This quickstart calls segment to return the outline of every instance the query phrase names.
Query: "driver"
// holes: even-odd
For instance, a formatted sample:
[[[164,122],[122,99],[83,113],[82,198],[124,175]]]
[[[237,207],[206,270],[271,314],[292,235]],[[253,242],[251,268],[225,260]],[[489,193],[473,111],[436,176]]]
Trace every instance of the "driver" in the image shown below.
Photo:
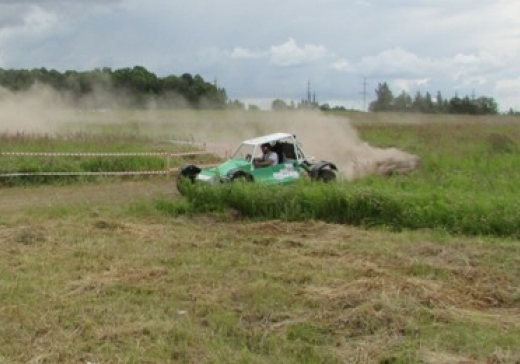
[[[263,154],[261,158],[254,158],[253,161],[253,165],[258,168],[265,167],[278,164],[278,156],[276,152],[272,151],[272,148],[270,143],[265,143],[261,145],[261,149]]]

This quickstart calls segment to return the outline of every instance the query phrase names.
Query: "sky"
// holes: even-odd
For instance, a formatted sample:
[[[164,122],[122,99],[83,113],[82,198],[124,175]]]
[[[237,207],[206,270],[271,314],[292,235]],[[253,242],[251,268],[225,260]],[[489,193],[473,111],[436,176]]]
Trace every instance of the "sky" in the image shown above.
[[[387,82],[395,96],[404,91],[413,96],[416,92],[436,94],[439,90],[444,98],[459,96],[493,97],[498,103],[500,111],[520,110],[520,1],[511,0],[218,0],[0,0],[0,69],[28,69],[45,67],[63,72],[67,70],[86,71],[103,67],[120,68],[142,66],[160,77],[190,73],[225,88],[229,98],[268,108],[273,99],[296,100],[307,99],[308,85],[319,104],[363,109],[374,99],[378,83]]]

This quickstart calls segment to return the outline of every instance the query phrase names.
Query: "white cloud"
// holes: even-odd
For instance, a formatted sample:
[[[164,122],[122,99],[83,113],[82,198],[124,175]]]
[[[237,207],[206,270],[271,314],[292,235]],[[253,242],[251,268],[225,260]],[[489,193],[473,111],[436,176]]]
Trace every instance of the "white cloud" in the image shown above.
[[[53,37],[55,33],[59,33],[60,23],[58,15],[54,11],[49,11],[37,5],[24,7],[19,11],[7,12],[13,18],[7,22],[0,22],[0,54],[4,54],[0,61],[0,65],[4,65],[8,59],[18,52],[23,53],[27,56],[32,49],[24,49],[27,43],[33,42],[37,43],[49,36]]]
[[[372,7],[374,6],[372,2],[371,1],[363,0],[356,0],[355,3],[356,5],[364,7]]]
[[[270,55],[270,62],[275,65],[280,66],[293,66],[315,62],[326,57],[329,53],[324,46],[308,44],[302,47],[300,47],[292,37],[288,41],[278,46],[272,46],[269,51]]]
[[[302,47],[298,45],[296,41],[292,38],[289,38],[288,41],[280,45],[271,46],[268,51],[258,50],[253,50],[241,47],[236,47],[230,52],[230,57],[236,59],[251,59],[268,58],[272,65],[284,67],[291,66],[295,66],[317,62],[331,55],[324,46],[319,45],[307,44]]]
[[[402,91],[409,93],[414,89],[417,87],[424,86],[428,86],[429,82],[430,81],[426,78],[422,79],[395,79],[392,84],[393,88],[394,86],[399,94]]]
[[[496,89],[495,94],[498,98],[499,104],[504,110],[508,110],[513,107],[516,111],[520,111],[520,105],[518,96],[520,88],[520,77],[514,77],[516,78],[498,80],[495,87]]]
[[[58,20],[58,16],[54,13],[46,10],[38,6],[32,6],[29,11],[29,12],[24,15],[24,27],[33,32],[42,32],[50,30],[56,24]]]
[[[39,37],[46,34],[54,29],[59,22],[58,15],[53,11],[48,10],[36,5],[32,5],[14,10],[6,11],[7,17],[8,18],[0,19],[0,34],[3,39],[14,38],[21,35]]]
[[[356,63],[345,60],[339,60],[331,66],[338,71],[374,75],[393,78],[396,83],[405,84],[412,84],[417,80],[435,78],[448,78],[466,84],[483,84],[487,83],[486,73],[495,71],[503,68],[507,65],[496,56],[486,52],[471,54],[458,53],[451,57],[421,57],[414,53],[400,48],[396,48],[383,51],[375,55],[363,57]],[[420,86],[421,82],[416,84]]]
[[[266,52],[258,51],[253,51],[245,48],[239,47],[235,47],[231,53],[231,58],[238,58],[236,59],[245,58],[261,58],[266,56],[267,54]]]
[[[383,72],[387,74],[395,74],[399,73],[414,74],[421,73],[430,62],[428,59],[422,59],[413,53],[400,48],[393,48],[395,49],[385,50],[374,56],[363,57],[357,67],[365,72],[363,73],[374,73]]]
[[[343,72],[351,72],[354,70],[351,64],[347,60],[343,59],[340,59],[332,63],[331,67],[335,70]]]
[[[499,90],[506,91],[515,91],[518,93],[520,89],[520,77],[515,77],[517,78],[499,80],[496,84],[496,88]]]

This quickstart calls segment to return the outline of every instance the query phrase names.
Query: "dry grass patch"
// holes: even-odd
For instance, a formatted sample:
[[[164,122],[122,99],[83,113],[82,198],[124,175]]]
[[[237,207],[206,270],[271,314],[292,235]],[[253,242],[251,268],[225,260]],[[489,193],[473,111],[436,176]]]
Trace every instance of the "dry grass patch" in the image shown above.
[[[146,209],[139,214],[131,204],[109,203],[105,204],[84,204],[56,205],[50,208],[22,207],[13,215],[1,215],[0,245],[5,253],[0,256],[0,357],[2,362],[17,363],[208,362],[283,362],[287,363],[412,362],[513,362],[520,359],[519,290],[518,245],[515,241],[456,238],[432,232],[394,233],[371,231],[320,222],[289,223],[281,221],[254,222],[227,215],[171,218]]]

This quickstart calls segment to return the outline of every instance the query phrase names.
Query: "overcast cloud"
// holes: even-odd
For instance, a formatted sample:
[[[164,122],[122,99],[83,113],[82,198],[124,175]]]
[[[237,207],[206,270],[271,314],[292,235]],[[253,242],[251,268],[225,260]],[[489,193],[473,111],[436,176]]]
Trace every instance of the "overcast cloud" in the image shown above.
[[[166,0],[0,0],[0,67],[19,69],[46,67],[61,70],[90,70],[97,67],[119,68],[140,65],[160,76],[186,73],[199,74],[211,83],[215,79],[231,98],[245,101],[278,98],[299,100],[306,97],[308,80],[319,102],[362,109],[364,84],[366,78],[367,103],[374,99],[374,90],[379,82],[387,81],[396,96],[402,89],[413,95],[416,91],[435,93],[439,91],[447,98],[470,95],[495,97],[502,112],[512,107],[520,111],[520,19],[520,2],[509,0],[271,0],[192,0],[188,1]]]

